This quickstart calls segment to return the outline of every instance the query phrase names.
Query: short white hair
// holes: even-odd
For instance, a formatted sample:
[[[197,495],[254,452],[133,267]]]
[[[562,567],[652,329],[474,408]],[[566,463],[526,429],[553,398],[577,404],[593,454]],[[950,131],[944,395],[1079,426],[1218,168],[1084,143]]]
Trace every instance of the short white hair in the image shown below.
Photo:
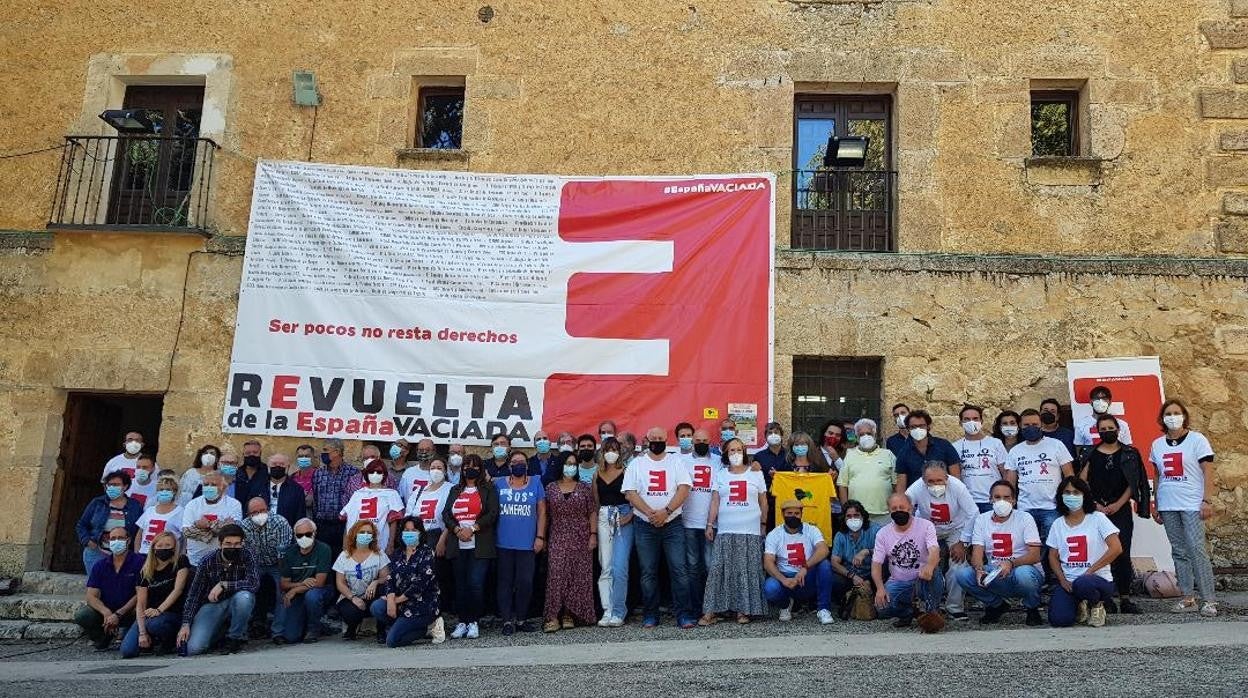
[[[869,427],[872,432],[877,432],[878,426],[874,420],[867,418],[860,418],[854,425],[855,432],[864,427]]]
[[[311,526],[314,535],[317,531],[317,526],[314,520],[307,517],[305,517],[298,520],[295,525],[292,529],[297,528],[306,524]]]

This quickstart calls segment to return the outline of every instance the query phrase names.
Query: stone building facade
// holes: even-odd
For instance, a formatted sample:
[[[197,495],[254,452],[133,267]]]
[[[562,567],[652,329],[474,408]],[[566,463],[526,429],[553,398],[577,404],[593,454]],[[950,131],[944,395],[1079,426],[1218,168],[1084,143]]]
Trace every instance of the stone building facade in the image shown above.
[[[1169,395],[1185,399],[1218,452],[1213,552],[1218,565],[1248,566],[1248,410],[1248,3],[1243,0],[1153,0],[1105,5],[897,0],[725,0],[715,3],[510,1],[476,7],[452,2],[285,3],[165,2],[111,8],[72,0],[54,7],[18,0],[0,24],[0,119],[0,432],[0,575],[59,566],[65,528],[77,517],[66,492],[91,484],[81,463],[82,433],[109,433],[90,448],[117,451],[123,422],[155,419],[161,464],[182,470],[200,443],[242,442],[219,432],[255,158],[296,159],[393,167],[591,175],[777,172],[776,411],[782,423],[793,417],[795,367],[814,357],[875,367],[874,404],[906,401],[937,414],[937,434],[953,434],[957,406],[967,400],[998,408],[1035,406],[1043,396],[1066,396],[1064,365],[1072,357],[1159,355]],[[65,207],[64,184],[94,178],[60,148],[66,136],[113,136],[99,112],[127,106],[128,94],[173,87],[198,88],[198,136],[213,140],[210,174],[198,163],[187,180],[206,192],[192,215],[126,226],[99,213],[119,196],[115,179],[88,199],[90,220],[48,225]],[[827,137],[820,111],[871,131],[883,184],[854,200],[872,211],[867,245],[861,216],[827,238],[826,216],[811,228],[798,201],[812,186],[803,139]],[[452,150],[421,147],[422,95],[463,88],[462,143]],[[1069,154],[1036,157],[1032,107],[1055,93],[1068,102]],[[324,99],[316,109],[293,104],[291,75],[312,70]]]

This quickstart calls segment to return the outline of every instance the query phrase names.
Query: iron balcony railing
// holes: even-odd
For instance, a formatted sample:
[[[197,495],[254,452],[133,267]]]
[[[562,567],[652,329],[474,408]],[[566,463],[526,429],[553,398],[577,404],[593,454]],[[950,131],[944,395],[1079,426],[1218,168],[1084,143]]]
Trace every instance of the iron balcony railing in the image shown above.
[[[842,170],[797,170],[794,174],[791,247],[797,249],[871,251],[895,251],[895,211],[897,173],[892,171]]]
[[[183,229],[201,231],[208,229],[208,207],[214,156],[218,146],[212,139],[147,135],[128,136],[66,136],[48,228],[113,230],[152,229]]]

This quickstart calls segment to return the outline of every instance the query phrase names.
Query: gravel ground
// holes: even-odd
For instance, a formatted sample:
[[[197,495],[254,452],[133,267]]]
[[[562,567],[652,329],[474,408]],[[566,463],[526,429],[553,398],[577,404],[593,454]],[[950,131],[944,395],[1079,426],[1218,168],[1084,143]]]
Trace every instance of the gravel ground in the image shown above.
[[[504,673],[497,669],[455,674],[424,671],[313,672],[280,676],[280,683],[264,676],[226,675],[167,678],[118,677],[115,682],[46,682],[5,684],[5,698],[71,695],[77,698],[123,694],[175,698],[219,696],[233,698],[298,695],[485,697],[494,696],[628,696],[663,696],[808,695],[832,693],[851,685],[856,695],[1014,696],[1203,696],[1244,696],[1248,678],[1243,646],[1218,648],[1121,649],[1100,651],[1092,658],[1082,653],[1004,653],[996,655],[969,655],[957,660],[958,670],[950,670],[950,655],[913,655],[896,662],[887,658],[859,658],[834,666],[807,660],[655,663],[511,668]],[[133,682],[133,690],[119,687],[116,682]]]

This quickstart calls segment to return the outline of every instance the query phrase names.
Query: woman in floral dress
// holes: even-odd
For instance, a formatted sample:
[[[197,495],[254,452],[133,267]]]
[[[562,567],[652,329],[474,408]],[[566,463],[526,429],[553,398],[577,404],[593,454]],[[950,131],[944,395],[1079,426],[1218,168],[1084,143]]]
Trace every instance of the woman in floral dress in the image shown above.
[[[577,622],[588,625],[596,622],[593,595],[592,552],[597,544],[597,528],[598,514],[589,485],[579,481],[578,465],[575,454],[568,454],[562,467],[560,479],[549,484],[546,491],[547,512],[549,517],[548,536],[549,573],[546,594],[544,631],[549,632],[573,628]]]

